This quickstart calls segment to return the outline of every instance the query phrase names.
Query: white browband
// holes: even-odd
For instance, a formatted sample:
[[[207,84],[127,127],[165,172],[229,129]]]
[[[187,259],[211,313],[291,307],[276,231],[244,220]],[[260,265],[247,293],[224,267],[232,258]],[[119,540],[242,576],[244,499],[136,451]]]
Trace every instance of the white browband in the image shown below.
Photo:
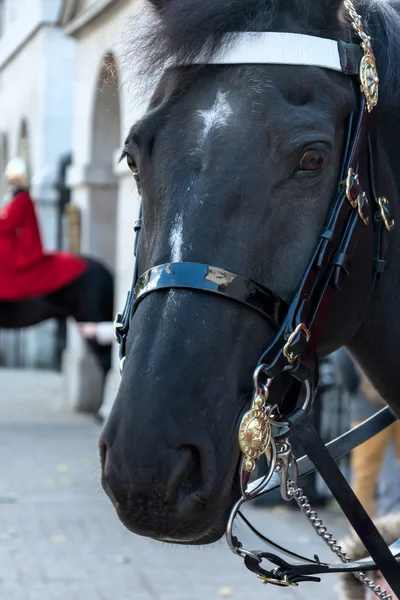
[[[339,50],[338,42],[333,40],[309,35],[273,32],[243,32],[226,36],[226,41],[222,43],[220,50],[212,59],[200,56],[195,60],[190,61],[190,64],[213,64],[217,65],[252,64],[269,64],[315,66],[343,72]]]

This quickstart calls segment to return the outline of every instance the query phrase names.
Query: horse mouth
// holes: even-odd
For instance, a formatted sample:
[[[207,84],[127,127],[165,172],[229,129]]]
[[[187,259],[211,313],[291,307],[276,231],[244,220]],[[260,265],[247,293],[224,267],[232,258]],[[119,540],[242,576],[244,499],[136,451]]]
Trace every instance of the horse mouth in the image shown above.
[[[227,523],[231,509],[229,505],[221,518],[201,530],[201,526],[196,518],[196,524],[182,524],[179,519],[179,514],[172,512],[168,514],[168,518],[158,520],[157,522],[144,520],[143,521],[132,515],[130,507],[126,506],[115,506],[118,518],[121,522],[131,533],[152,539],[158,542],[177,545],[197,546],[213,544],[221,540],[225,533]]]
[[[177,545],[191,545],[196,546],[213,544],[219,541],[224,535],[232,507],[239,496],[239,492],[235,477],[234,484],[224,501],[205,506],[201,512],[193,510],[192,514],[183,515],[179,509],[173,506],[164,505],[160,499],[145,499],[141,496],[137,495],[124,502],[120,502],[111,490],[106,479],[102,478],[102,487],[112,504],[120,521],[131,533],[152,539],[159,542]]]

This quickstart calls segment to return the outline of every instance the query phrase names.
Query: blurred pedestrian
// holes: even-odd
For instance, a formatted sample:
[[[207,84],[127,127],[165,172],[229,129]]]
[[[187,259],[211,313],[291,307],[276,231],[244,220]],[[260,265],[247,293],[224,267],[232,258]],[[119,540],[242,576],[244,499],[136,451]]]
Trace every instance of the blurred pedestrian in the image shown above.
[[[398,420],[389,427],[352,451],[351,463],[353,474],[353,481],[352,485],[355,493],[360,500],[366,510],[371,516],[376,514],[376,501],[378,485],[378,479],[381,472],[384,459],[392,440],[396,450],[396,470],[397,480],[400,479],[400,421]],[[370,381],[364,373],[361,373],[360,392],[371,404],[375,412],[386,405],[383,399],[375,389]],[[353,426],[359,425],[363,419],[358,419],[353,422]]]
[[[378,487],[376,513],[377,517],[383,516],[390,513],[400,511],[400,467],[397,458],[396,446],[392,440],[384,459],[378,482]]]
[[[89,322],[81,323],[77,324],[84,338],[90,340],[95,340],[101,345],[107,345],[111,344],[114,340],[114,322],[101,322],[99,323]]]
[[[0,212],[0,301],[14,301],[46,295],[56,291],[75,279],[87,269],[86,261],[74,255],[64,252],[46,252],[43,248],[34,203],[29,192],[29,183],[26,162],[20,158],[14,158],[7,165],[5,175],[8,186],[8,192]]]
[[[371,600],[376,597],[372,590],[368,590],[364,584],[356,578],[353,573],[340,574],[338,590],[340,600]],[[400,513],[392,513],[375,520],[375,524],[386,543],[390,546],[399,540],[400,536]],[[349,556],[352,561],[357,561],[368,557],[368,553],[356,534],[354,534],[339,543],[344,552]],[[381,589],[386,591],[395,600],[396,597],[379,570],[368,574],[368,575]]]
[[[351,455],[352,486],[355,493],[370,516],[376,516],[377,508],[377,497],[379,477],[382,473],[382,480],[383,486],[388,478],[392,483],[400,480],[400,423],[398,419],[394,424],[354,449]],[[387,405],[366,375],[350,356],[344,348],[334,354],[343,377],[343,381],[349,395],[351,426],[355,427],[374,415],[378,411]],[[385,502],[394,507],[400,507],[399,487],[391,485],[387,487]],[[393,463],[385,462],[385,471],[382,472],[385,457],[392,441],[395,445],[397,461]]]

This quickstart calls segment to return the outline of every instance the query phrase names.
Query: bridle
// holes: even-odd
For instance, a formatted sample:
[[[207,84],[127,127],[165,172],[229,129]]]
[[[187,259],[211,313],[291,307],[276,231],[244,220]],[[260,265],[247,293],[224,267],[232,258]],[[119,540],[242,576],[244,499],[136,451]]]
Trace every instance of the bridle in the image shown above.
[[[233,508],[227,527],[227,540],[232,551],[243,558],[247,567],[267,583],[283,586],[297,585],[304,581],[319,581],[318,574],[351,571],[384,600],[390,597],[364,574],[378,567],[400,599],[400,546],[389,549],[336,465],[335,460],[391,424],[395,420],[387,407],[368,421],[325,446],[307,416],[318,384],[317,346],[336,290],[340,290],[351,269],[352,259],[356,252],[373,255],[370,286],[370,295],[387,266],[387,234],[395,227],[388,200],[380,195],[375,118],[379,81],[370,39],[364,32],[362,21],[350,0],[343,2],[353,28],[362,43],[349,43],[295,34],[271,33],[241,33],[224,45],[223,50],[212,58],[202,56],[190,64],[303,64],[337,70],[350,76],[358,76],[361,84],[358,106],[349,120],[337,189],[307,269],[292,302],[288,305],[272,291],[247,278],[214,266],[187,262],[171,263],[155,266],[139,276],[136,260],[133,283],[123,313],[116,316],[115,335],[120,347],[121,374],[124,366],[126,340],[132,316],[141,302],[154,291],[182,288],[220,295],[256,310],[268,320],[276,332],[274,340],[260,358],[254,373],[254,389],[251,407],[243,416],[239,431],[241,497]],[[240,511],[244,503],[279,486],[284,500],[295,500],[316,531],[342,562],[332,565],[300,556],[281,547],[252,529],[265,543],[297,560],[296,564],[287,563],[281,556],[268,552],[246,550],[233,533],[234,520],[239,516],[251,527]],[[371,555],[366,561],[353,562],[342,550],[318,517],[298,484],[299,478],[317,469]],[[273,406],[269,401],[270,389],[275,379],[287,372],[293,379],[295,392]],[[265,454],[268,462],[268,474],[254,482],[250,480],[258,459]],[[307,456],[295,461],[288,436],[292,433],[297,436]],[[141,214],[136,224],[135,256],[137,252],[141,225]],[[302,385],[306,389],[303,407],[296,409]],[[265,559],[273,565],[269,571],[262,566]]]

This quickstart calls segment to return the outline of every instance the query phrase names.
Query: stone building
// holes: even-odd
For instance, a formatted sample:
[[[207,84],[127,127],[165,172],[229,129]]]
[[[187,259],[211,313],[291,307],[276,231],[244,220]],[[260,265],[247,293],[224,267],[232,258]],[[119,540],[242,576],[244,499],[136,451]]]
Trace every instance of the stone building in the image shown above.
[[[16,155],[23,155],[27,161],[31,177],[32,195],[36,200],[44,243],[47,249],[55,249],[60,243],[60,218],[57,192],[55,185],[59,163],[65,153],[71,151],[72,137],[73,84],[75,68],[75,40],[64,33],[58,22],[62,0],[26,0],[22,3],[15,0],[0,0],[0,193],[2,198],[5,190],[3,177],[4,167],[8,159]],[[23,332],[0,332],[0,361],[10,364],[17,362],[26,366],[50,366],[54,364],[56,337],[56,323],[48,322]]]
[[[72,202],[79,207],[81,216],[81,251],[104,261],[113,271],[116,283],[115,308],[122,308],[131,282],[134,262],[133,251],[134,234],[133,227],[138,210],[139,202],[131,173],[125,165],[118,162],[124,139],[134,121],[142,114],[143,106],[132,93],[134,83],[126,51],[129,40],[129,25],[131,17],[141,7],[137,0],[64,0],[59,19],[60,25],[65,33],[75,40],[76,56],[73,114],[72,164],[68,173]],[[103,379],[92,358],[87,352],[75,324],[70,322],[68,333],[68,346],[64,359],[68,398],[72,406],[96,411],[101,403]],[[118,369],[117,352],[115,347],[113,367],[106,383],[103,408],[106,413],[118,388],[120,377]]]

